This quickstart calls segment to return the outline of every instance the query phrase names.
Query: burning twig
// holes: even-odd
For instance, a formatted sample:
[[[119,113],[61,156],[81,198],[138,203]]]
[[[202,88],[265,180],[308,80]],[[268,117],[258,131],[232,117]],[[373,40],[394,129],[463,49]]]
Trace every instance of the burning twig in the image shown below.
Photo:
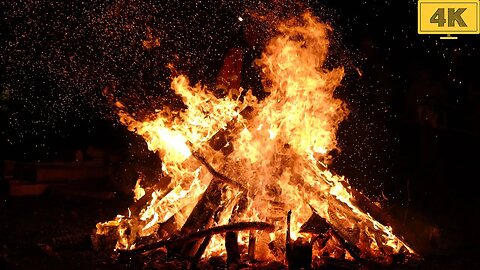
[[[249,230],[260,230],[268,232],[274,231],[275,227],[271,224],[263,222],[239,222],[235,223],[211,228],[205,230],[196,232],[182,237],[174,237],[166,240],[158,241],[158,242],[142,246],[132,250],[118,250],[119,255],[127,257],[144,253],[148,251],[156,250],[156,249],[174,244],[180,244],[189,243],[206,237],[211,235],[220,234],[228,232],[235,232]]]

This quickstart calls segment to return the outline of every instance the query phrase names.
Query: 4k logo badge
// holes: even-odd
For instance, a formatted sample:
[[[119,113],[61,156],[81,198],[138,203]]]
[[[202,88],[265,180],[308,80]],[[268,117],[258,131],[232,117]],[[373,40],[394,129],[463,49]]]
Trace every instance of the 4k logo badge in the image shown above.
[[[480,4],[479,0],[463,0],[459,1],[433,0],[419,0],[418,5],[418,34],[476,34],[480,33]]]

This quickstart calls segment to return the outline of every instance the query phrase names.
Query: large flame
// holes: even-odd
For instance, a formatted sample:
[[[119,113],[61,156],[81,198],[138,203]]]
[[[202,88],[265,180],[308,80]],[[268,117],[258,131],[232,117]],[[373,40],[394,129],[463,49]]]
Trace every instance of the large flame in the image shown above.
[[[167,108],[160,110],[151,120],[139,121],[125,111],[122,103],[117,103],[120,119],[129,129],[144,137],[150,150],[158,152],[163,162],[163,172],[171,179],[169,189],[151,191],[149,204],[128,225],[137,227],[126,237],[121,229],[118,248],[132,249],[137,238],[154,234],[159,225],[175,217],[177,230],[181,228],[191,211],[214,177],[211,173],[212,168],[237,184],[228,186],[227,192],[222,193],[222,214],[214,220],[214,226],[240,220],[270,222],[276,226],[276,232],[265,236],[268,241],[284,241],[286,226],[285,218],[287,210],[292,210],[291,232],[294,239],[299,236],[300,228],[314,212],[322,217],[335,228],[345,232],[345,238],[355,230],[358,239],[368,238],[357,243],[363,257],[382,256],[403,251],[414,252],[393,234],[391,228],[383,225],[361,210],[353,203],[344,178],[331,173],[322,162],[329,152],[337,147],[336,134],[339,123],[347,117],[348,111],[344,102],[334,96],[334,90],[340,85],[344,72],[342,68],[327,70],[324,66],[328,53],[330,27],[321,23],[309,12],[298,18],[291,19],[278,24],[277,35],[268,42],[262,55],[255,63],[262,69],[264,90],[270,94],[263,100],[259,101],[249,94],[241,101],[231,97],[217,98],[207,89],[199,85],[191,87],[186,76],[180,75],[173,78],[171,88],[182,98],[187,109],[180,111],[173,111]],[[225,147],[229,147],[231,151],[216,151],[210,146],[213,136],[227,128],[233,130]],[[222,239],[213,237],[206,254],[222,252]],[[241,211],[234,212],[241,197],[247,198],[248,206]],[[249,105],[254,110],[245,118],[241,112]]]

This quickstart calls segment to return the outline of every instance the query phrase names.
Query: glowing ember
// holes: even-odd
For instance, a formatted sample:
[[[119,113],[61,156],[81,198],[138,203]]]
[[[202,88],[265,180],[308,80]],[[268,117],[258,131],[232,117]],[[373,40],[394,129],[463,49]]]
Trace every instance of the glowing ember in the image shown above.
[[[315,213],[319,215],[344,238],[355,242],[363,257],[382,258],[397,253],[415,253],[393,234],[391,228],[381,224],[355,205],[344,178],[333,174],[323,164],[329,152],[337,147],[336,134],[339,123],[349,114],[343,101],[334,97],[334,91],[341,82],[344,72],[342,68],[327,70],[323,67],[328,53],[328,35],[331,30],[328,26],[318,22],[309,12],[301,17],[282,22],[277,26],[278,34],[269,41],[261,58],[255,62],[262,69],[264,89],[270,94],[263,100],[258,101],[250,94],[246,95],[243,102],[232,97],[217,98],[207,89],[200,85],[190,86],[187,77],[181,75],[173,78],[171,87],[183,100],[187,108],[181,111],[161,110],[149,121],[138,121],[125,111],[122,104],[117,103],[121,120],[130,130],[144,137],[150,150],[158,152],[163,160],[163,171],[171,180],[168,190],[155,190],[148,194],[141,188],[138,180],[135,190],[136,198],[149,195],[151,199],[139,215],[118,221],[119,238],[117,248],[131,249],[140,237],[156,235],[162,224],[174,217],[177,231],[182,228],[194,207],[213,179],[220,179],[213,171],[221,173],[224,180],[229,179],[221,191],[220,205],[211,226],[228,224],[234,221],[265,221],[275,225],[276,231],[270,234],[259,234],[257,247],[263,252],[262,258],[281,259],[268,250],[268,242],[285,242],[286,223],[285,218],[288,210],[292,210],[291,236],[294,240],[301,236],[308,241],[312,235],[300,234],[300,227]],[[215,151],[212,146],[212,138],[226,129],[227,124],[232,132],[226,145],[232,151]],[[222,236],[213,236],[205,254],[224,254],[224,244]],[[323,247],[323,251],[330,250],[330,256],[336,255],[334,238]],[[254,108],[247,119],[240,113],[248,106]],[[111,223],[97,224],[99,234]],[[246,199],[246,206],[240,207],[242,199]],[[125,235],[126,228],[130,229],[129,235]]]

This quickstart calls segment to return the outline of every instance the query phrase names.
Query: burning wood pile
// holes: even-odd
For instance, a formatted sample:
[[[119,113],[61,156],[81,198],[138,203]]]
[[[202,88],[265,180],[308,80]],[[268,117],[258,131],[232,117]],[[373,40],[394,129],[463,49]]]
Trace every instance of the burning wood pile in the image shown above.
[[[155,185],[142,188],[140,178],[135,189],[137,202],[123,215],[119,215],[115,220],[98,224],[93,240],[97,247],[105,246],[108,238],[115,239],[114,248],[121,257],[139,256],[160,250],[188,260],[195,265],[205,257],[224,256],[229,266],[237,266],[255,261],[275,261],[286,264],[293,268],[310,268],[312,264],[320,265],[325,258],[373,262],[386,265],[419,257],[414,250],[392,232],[382,219],[381,210],[360,193],[353,190],[344,177],[331,173],[326,164],[331,150],[336,149],[336,132],[339,124],[349,114],[345,104],[332,95],[345,74],[342,68],[324,69],[329,47],[328,34],[331,29],[306,12],[299,18],[289,19],[278,24],[277,33],[267,44],[261,58],[255,61],[262,71],[263,85],[268,95],[264,100],[257,100],[250,92],[236,89],[220,98],[201,85],[190,86],[187,76],[179,75],[172,79],[171,89],[183,99],[186,109],[178,112],[167,108],[158,111],[149,121],[138,121],[120,102],[116,103],[121,121],[130,130],[144,137],[150,150],[161,155],[163,176]],[[231,93],[243,93],[239,97]]]

